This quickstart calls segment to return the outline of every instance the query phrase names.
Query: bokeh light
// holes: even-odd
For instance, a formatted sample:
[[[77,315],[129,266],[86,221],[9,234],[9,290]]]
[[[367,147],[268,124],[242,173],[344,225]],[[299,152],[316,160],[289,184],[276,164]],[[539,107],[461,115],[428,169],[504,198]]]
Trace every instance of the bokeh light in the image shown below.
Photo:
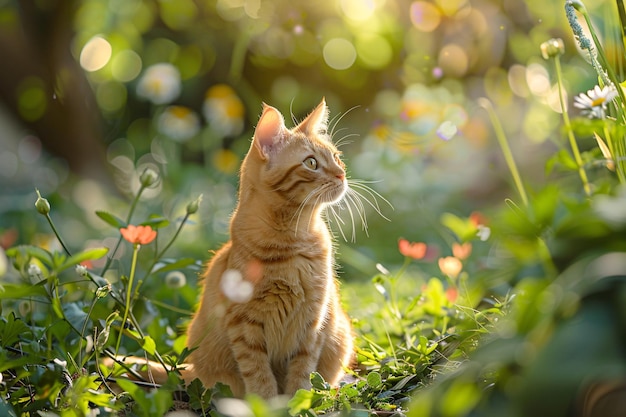
[[[447,44],[441,48],[438,58],[438,65],[441,69],[443,73],[453,77],[461,77],[465,75],[468,69],[469,59],[465,49],[456,44]]]
[[[90,39],[85,45],[81,51],[79,60],[81,67],[87,71],[92,72],[102,69],[109,61],[112,55],[112,45],[103,37],[99,35]]]
[[[142,61],[140,56],[135,51],[127,49],[119,52],[114,57],[111,64],[111,69],[112,75],[117,81],[124,82],[128,82],[133,80],[140,74],[142,67]]]
[[[438,27],[441,22],[441,14],[438,8],[432,4],[424,1],[416,1],[411,4],[410,9],[410,19],[414,26],[421,31],[426,32],[432,32]]]
[[[386,67],[393,57],[393,51],[391,46],[387,40],[383,37],[375,34],[367,34],[356,38],[356,49],[359,60],[363,63],[365,67],[373,69],[380,69]]]
[[[374,14],[375,10],[375,0],[341,0],[340,5],[343,12],[348,18],[357,21],[364,21],[370,18]]]
[[[333,38],[324,45],[323,54],[324,59],[327,65],[336,70],[344,70],[350,68],[354,63],[357,57],[357,53],[353,44],[348,40],[341,38]]]

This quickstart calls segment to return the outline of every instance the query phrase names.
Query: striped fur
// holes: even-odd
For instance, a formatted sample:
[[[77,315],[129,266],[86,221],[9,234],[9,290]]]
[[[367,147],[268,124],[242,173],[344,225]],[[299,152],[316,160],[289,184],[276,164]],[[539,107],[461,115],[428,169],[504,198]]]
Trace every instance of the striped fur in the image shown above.
[[[326,133],[327,108],[324,99],[309,116],[294,129],[286,129],[281,113],[265,104],[249,151],[242,164],[238,205],[231,220],[231,240],[216,252],[203,275],[203,288],[199,308],[188,329],[188,347],[193,350],[189,358],[190,365],[184,373],[185,379],[199,378],[207,387],[219,382],[228,384],[237,396],[254,393],[266,398],[282,394],[292,395],[297,389],[310,387],[310,373],[317,370],[330,384],[337,384],[353,359],[353,336],[349,319],[341,307],[338,286],[334,272],[332,238],[321,214],[324,206],[340,201],[347,189],[344,166],[339,158],[340,154]],[[242,281],[223,282],[234,275]]]

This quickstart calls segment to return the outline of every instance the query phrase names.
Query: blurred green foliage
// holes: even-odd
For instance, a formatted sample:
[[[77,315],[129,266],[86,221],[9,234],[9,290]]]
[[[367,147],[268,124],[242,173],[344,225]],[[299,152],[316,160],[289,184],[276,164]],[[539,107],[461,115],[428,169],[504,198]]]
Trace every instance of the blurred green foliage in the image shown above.
[[[96,354],[112,344],[103,338],[94,351],[85,352],[86,337],[122,331],[111,311],[122,308],[133,253],[126,244],[116,249],[126,212],[160,230],[157,244],[143,248],[136,268],[144,272],[131,319],[138,334],[129,329],[121,349],[126,352],[147,351],[173,363],[185,355],[181,329],[196,304],[198,271],[208,252],[228,239],[228,217],[236,202],[237,172],[264,100],[298,121],[325,95],[331,109],[334,140],[341,141],[351,178],[367,180],[394,208],[381,205],[385,218],[368,212],[369,231],[357,230],[356,242],[338,242],[345,300],[357,328],[360,366],[355,382],[332,388],[315,375],[311,391],[301,391],[287,404],[269,404],[251,397],[245,405],[253,414],[310,414],[343,409],[360,416],[372,411],[423,416],[511,415],[597,416],[619,409],[624,383],[624,239],[626,194],[619,169],[624,159],[624,101],[619,96],[602,104],[602,97],[587,95],[609,117],[591,119],[572,105],[573,97],[608,81],[590,62],[615,70],[617,85],[624,81],[621,1],[591,0],[583,2],[599,41],[592,56],[581,50],[568,24],[563,5],[582,2],[523,2],[516,0],[335,0],[328,2],[241,0],[0,0],[0,46],[8,64],[0,67],[0,248],[0,276],[5,249],[14,268],[1,281],[0,372],[1,411],[12,412],[11,402],[24,412],[47,408],[86,414],[90,406],[112,405],[109,391],[96,392]],[[127,394],[117,404],[138,415],[169,409],[176,380],[150,393],[123,382]],[[217,413],[242,404],[219,401],[228,392],[223,386],[206,392],[195,384],[188,391],[195,410]],[[67,255],[34,207],[36,187],[51,201],[50,215],[75,257]],[[539,45],[551,38],[563,39],[564,54],[545,60]],[[104,276],[79,279],[72,269],[79,260]],[[523,180],[515,185],[502,151],[510,150]],[[420,256],[397,245],[400,237],[426,245]],[[94,291],[104,278],[113,283],[112,292],[102,301]],[[205,197],[193,218],[182,214],[200,193]],[[154,184],[142,186],[146,168],[159,174]],[[441,259],[453,258],[463,269],[455,273]],[[462,243],[471,243],[471,256],[457,251]],[[79,355],[83,363],[53,362]],[[571,148],[571,137],[580,149],[580,162]],[[176,242],[163,258],[163,242]],[[112,261],[97,255],[107,247]],[[69,372],[73,385],[60,382]],[[568,105],[569,113],[563,114],[560,98]]]

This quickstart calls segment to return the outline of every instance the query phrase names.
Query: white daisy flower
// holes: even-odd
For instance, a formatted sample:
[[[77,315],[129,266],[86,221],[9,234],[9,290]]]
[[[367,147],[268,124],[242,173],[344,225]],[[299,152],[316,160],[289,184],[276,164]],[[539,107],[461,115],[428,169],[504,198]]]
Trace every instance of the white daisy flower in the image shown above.
[[[172,139],[178,142],[183,142],[188,140],[199,133],[200,129],[200,122],[199,118],[195,112],[189,108],[184,106],[168,106],[159,117],[157,123],[158,130]]]
[[[235,136],[242,133],[244,126],[244,106],[234,90],[230,86],[223,84],[218,84],[207,90],[203,106],[203,114],[209,125],[215,132],[222,136]]]
[[[174,65],[167,63],[160,63],[148,67],[140,79],[137,85],[137,95],[146,99],[157,105],[169,103],[176,99],[180,94],[182,86],[180,72]]]
[[[587,91],[587,93],[582,93],[575,97],[574,98],[574,107],[581,109],[581,114],[590,118],[595,118],[602,119],[606,117],[606,110],[609,102],[613,100],[617,95],[617,91],[612,87],[606,86],[602,88],[596,85],[593,89]]]

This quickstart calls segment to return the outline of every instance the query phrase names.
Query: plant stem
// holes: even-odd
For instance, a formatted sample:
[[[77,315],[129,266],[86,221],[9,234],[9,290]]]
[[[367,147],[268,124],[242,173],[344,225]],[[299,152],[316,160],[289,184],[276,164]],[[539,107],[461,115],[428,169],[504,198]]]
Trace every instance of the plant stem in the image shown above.
[[[110,266],[112,261],[113,261],[114,257],[118,250],[120,245],[123,238],[120,233],[120,235],[113,250],[109,256],[107,257],[107,261],[105,265],[99,275],[103,276]],[[142,184],[139,189],[132,203],[128,214],[126,220],[126,224],[130,223],[131,219],[141,195],[146,187]]]
[[[128,280],[127,289],[125,304],[125,309],[117,342],[115,351],[117,355],[118,353],[125,326],[129,313],[132,302],[132,291],[133,283],[136,267],[138,254],[140,247],[138,243],[134,244],[130,275]]]
[[[525,207],[528,207],[528,199],[518,170],[505,134],[499,119],[494,111],[492,103],[487,98],[479,99],[479,103],[488,113],[498,141],[504,156],[505,160],[513,178],[515,185]]]
[[[80,333],[79,350],[79,358],[78,363],[81,368],[84,364],[83,363],[83,342],[85,338],[85,333],[88,321],[99,298],[94,297],[91,304]]]
[[[68,256],[71,256],[71,254],[60,235],[55,226],[49,214],[45,214],[45,216],[47,220],[53,231],[53,232],[60,243],[65,252]]]
[[[562,80],[562,74],[559,56],[557,54],[554,58],[557,80],[557,85],[562,113],[565,127],[573,154],[583,186],[585,192],[587,196],[591,196],[591,188],[585,171],[580,153],[573,131],[569,117],[567,106],[564,99]]]
[[[170,240],[160,252],[158,252],[150,266],[146,270],[145,276],[143,278],[138,284],[136,291],[136,295],[143,284],[152,271],[154,267],[163,256],[165,253],[171,246],[177,238],[182,230],[188,219],[190,215],[189,213],[186,213],[184,217],[172,238]]]
[[[613,160],[618,178],[621,184],[626,184],[626,171],[624,168],[624,148],[623,143],[619,143],[622,141],[614,141],[607,126],[606,121],[603,125],[603,132]]]

